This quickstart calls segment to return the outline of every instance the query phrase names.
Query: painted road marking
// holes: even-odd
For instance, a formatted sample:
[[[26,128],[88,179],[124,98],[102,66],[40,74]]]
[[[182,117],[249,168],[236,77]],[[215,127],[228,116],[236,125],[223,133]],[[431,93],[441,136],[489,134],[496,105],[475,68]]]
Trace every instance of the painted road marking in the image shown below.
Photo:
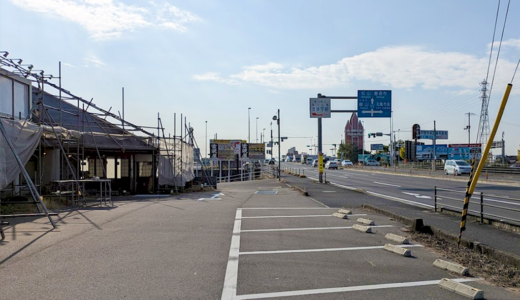
[[[239,295],[233,299],[241,300],[275,298],[298,296],[312,295],[345,292],[365,291],[374,290],[396,288],[414,287],[432,285],[437,285],[441,280],[430,280],[428,281],[419,281],[411,282],[393,283],[381,284],[357,286],[330,288],[306,290],[300,290],[259,294]],[[461,283],[474,281],[478,281],[478,278],[457,278],[451,280]]]
[[[218,193],[213,195],[209,198],[199,198],[198,201],[209,200],[222,200],[221,198],[217,198],[219,197],[217,196],[226,195],[222,193]]]
[[[325,215],[301,215],[283,216],[258,216],[246,217],[242,217],[242,219],[254,219],[273,218],[290,218],[309,217],[333,217],[329,214]],[[348,215],[351,216],[365,216],[368,214],[354,214],[352,215]]]
[[[507,201],[496,200],[494,199],[484,198],[485,201],[488,201],[501,203],[513,205],[520,205],[520,203],[516,203]]]
[[[304,210],[311,209],[309,210],[318,209],[330,209],[337,210],[337,208],[321,207],[278,207],[258,207],[254,208],[240,208],[243,210]]]
[[[400,198],[390,196],[382,194],[366,191],[367,194],[383,198],[399,202],[412,205],[415,206],[431,208],[434,208],[434,206],[418,202],[408,200]]]
[[[237,287],[239,259],[240,238],[241,224],[242,210],[238,207],[236,214],[230,248],[228,262],[225,275],[225,279],[221,299],[223,300],[234,299],[236,295]]]
[[[324,193],[336,193],[336,191],[321,191]]]
[[[401,192],[408,195],[415,196],[417,198],[428,199],[432,199],[432,197],[431,196],[427,196],[415,193],[403,192]]]
[[[392,186],[395,187],[399,187],[399,188],[402,186],[391,184],[379,182],[372,182],[374,183],[382,185]]]
[[[383,249],[385,246],[366,246],[364,247],[357,247],[335,248],[309,249],[285,250],[263,251],[261,251],[239,252],[239,255],[248,255],[275,254],[298,253],[323,252],[342,251],[349,251],[368,250]],[[408,248],[413,247],[424,247],[421,245],[395,245],[398,247],[404,247]]]
[[[352,229],[352,226],[348,226],[346,227],[326,227],[306,228],[293,228],[273,229],[265,229],[245,230],[240,231],[242,232],[266,232],[287,231],[296,231],[317,230],[324,230],[345,229]],[[392,225],[375,225],[377,226],[372,226],[370,227],[377,228],[384,228],[395,227]]]

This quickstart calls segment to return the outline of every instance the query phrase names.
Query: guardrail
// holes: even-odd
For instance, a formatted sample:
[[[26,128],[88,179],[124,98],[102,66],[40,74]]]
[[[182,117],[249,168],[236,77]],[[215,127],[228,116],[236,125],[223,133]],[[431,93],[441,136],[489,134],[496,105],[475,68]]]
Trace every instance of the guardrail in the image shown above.
[[[508,203],[512,205],[520,205],[520,199],[491,195],[486,196],[482,191],[476,195],[475,194],[470,198],[470,204],[477,205],[481,208],[477,211],[468,208],[468,213],[471,213],[476,216],[480,217],[480,224],[484,223],[484,218],[492,219],[500,221],[505,220],[520,222],[520,209],[509,206],[509,207],[487,203],[488,202]],[[437,211],[439,207],[446,207],[456,211],[462,211],[462,205],[464,201],[465,191],[459,191],[441,188],[434,186],[434,210]],[[460,207],[453,206],[445,203],[442,204],[438,203],[447,200],[455,201],[461,203]],[[491,208],[500,212],[500,215],[494,212],[493,213],[484,211],[487,208]],[[458,198],[446,195],[456,194],[463,195]],[[503,212],[508,212],[510,216],[504,216]],[[478,202],[472,200],[478,197]],[[514,213],[518,213],[517,216],[513,217]]]

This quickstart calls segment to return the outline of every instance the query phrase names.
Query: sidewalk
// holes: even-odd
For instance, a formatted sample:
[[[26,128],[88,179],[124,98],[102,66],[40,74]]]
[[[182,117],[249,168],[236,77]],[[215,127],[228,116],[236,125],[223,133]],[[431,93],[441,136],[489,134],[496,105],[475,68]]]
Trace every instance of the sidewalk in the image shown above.
[[[441,235],[446,239],[453,241],[454,238],[458,237],[460,225],[460,217],[444,214],[423,208],[413,206],[357,192],[344,189],[326,184],[318,184],[306,178],[299,178],[295,176],[286,175],[281,178],[291,185],[306,190],[309,195],[319,201],[331,207],[358,207],[362,206],[399,219],[410,226],[415,219],[422,219],[425,226],[429,226],[436,234]],[[481,225],[468,220],[466,227],[466,231],[462,233],[467,246],[475,248],[481,252],[500,261],[520,268],[520,235],[510,232],[488,225]],[[335,191],[333,193],[326,191]]]

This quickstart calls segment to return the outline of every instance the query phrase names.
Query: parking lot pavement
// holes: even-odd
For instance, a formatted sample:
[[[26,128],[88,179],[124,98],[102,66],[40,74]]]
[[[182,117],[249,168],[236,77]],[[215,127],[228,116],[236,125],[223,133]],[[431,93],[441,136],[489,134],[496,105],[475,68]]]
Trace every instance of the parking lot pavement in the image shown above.
[[[518,294],[486,284],[478,278],[458,276],[432,266],[433,262],[440,257],[435,253],[411,241],[411,245],[400,245],[412,251],[412,257],[405,257],[382,249],[386,243],[397,244],[384,238],[387,232],[409,237],[402,229],[403,225],[387,217],[359,209],[354,209],[347,219],[341,219],[331,216],[337,209],[328,208],[307,197],[302,197],[299,193],[284,189],[276,190],[276,194],[256,196],[248,200],[243,207],[237,209],[222,299],[277,299],[296,296],[300,299],[342,299],[346,298],[385,299],[467,299],[459,295],[440,288],[437,284],[441,278],[450,278],[484,289],[486,299],[518,299]],[[360,232],[352,228],[359,217],[374,220],[373,233],[369,234]]]

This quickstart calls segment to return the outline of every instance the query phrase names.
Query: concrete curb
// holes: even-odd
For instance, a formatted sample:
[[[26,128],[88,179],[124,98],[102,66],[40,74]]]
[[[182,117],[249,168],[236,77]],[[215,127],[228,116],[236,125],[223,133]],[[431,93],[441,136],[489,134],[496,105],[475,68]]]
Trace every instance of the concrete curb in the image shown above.
[[[462,276],[469,276],[469,269],[459,264],[454,263],[446,261],[440,259],[436,259],[433,264],[435,267],[455,273]]]
[[[395,245],[391,244],[385,244],[384,248],[383,249],[397,254],[406,257],[411,257],[411,250],[405,248],[399,247]]]
[[[456,293],[463,296],[467,297],[471,299],[485,299],[484,297],[484,293],[483,291],[461,283],[445,278],[443,278],[439,283],[438,285],[442,288]]]
[[[355,224],[351,227],[354,229],[361,232],[366,233],[372,233],[372,228],[368,226],[364,226],[357,224]]]
[[[391,233],[387,233],[389,234],[385,235],[385,238],[401,244],[409,244],[409,240],[405,237],[397,235]]]
[[[414,219],[396,214],[392,212],[384,210],[369,204],[363,204],[362,207],[375,212],[395,219],[407,225],[412,226],[412,230],[418,232],[431,234],[437,238],[441,239],[454,245],[457,245],[458,240],[458,236],[444,231],[432,226],[424,226],[422,223],[422,219]],[[473,241],[463,238],[461,244],[461,245],[474,251],[482,254],[501,263],[515,267],[520,269],[520,256],[507,252]]]

